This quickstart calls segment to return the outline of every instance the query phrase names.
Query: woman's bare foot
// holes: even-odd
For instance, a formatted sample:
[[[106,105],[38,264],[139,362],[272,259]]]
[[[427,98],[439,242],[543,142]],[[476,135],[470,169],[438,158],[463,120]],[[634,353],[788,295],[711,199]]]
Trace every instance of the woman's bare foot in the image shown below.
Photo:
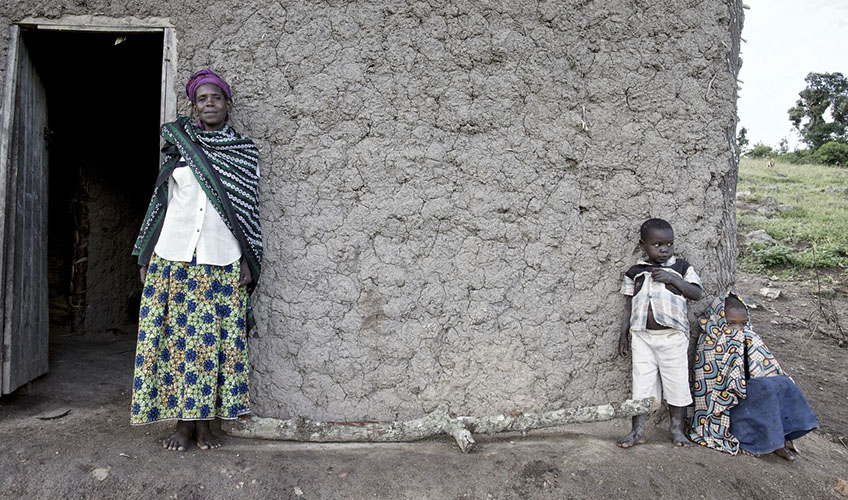
[[[163,441],[163,447],[173,451],[183,451],[188,447],[189,441],[195,429],[194,422],[180,420],[177,423],[176,432],[164,440]]]
[[[639,444],[642,444],[646,442],[645,422],[648,415],[637,415],[632,418],[632,428],[631,432],[617,441],[617,445],[622,448],[629,448]]]
[[[212,432],[209,425],[209,421],[202,420],[196,422],[195,431],[195,437],[198,447],[203,450],[220,448],[221,444],[217,437]]]
[[[785,447],[775,450],[773,453],[778,456],[790,462],[795,461],[795,456]]]

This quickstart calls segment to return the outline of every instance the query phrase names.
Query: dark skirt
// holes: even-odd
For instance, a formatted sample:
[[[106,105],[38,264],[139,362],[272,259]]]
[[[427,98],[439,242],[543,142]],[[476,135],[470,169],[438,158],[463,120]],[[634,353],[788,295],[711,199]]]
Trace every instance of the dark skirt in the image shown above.
[[[739,440],[741,448],[755,455],[770,453],[785,446],[785,441],[798,438],[818,427],[817,419],[802,393],[792,380],[785,376],[754,378],[747,380],[747,398],[739,400],[739,404],[730,410],[730,433]]]
[[[165,260],[154,254],[150,263],[142,294],[132,396],[131,423],[136,425],[174,419],[185,420],[232,419],[249,412],[248,357],[245,323],[246,289],[237,286],[240,270],[237,265],[219,266]]]

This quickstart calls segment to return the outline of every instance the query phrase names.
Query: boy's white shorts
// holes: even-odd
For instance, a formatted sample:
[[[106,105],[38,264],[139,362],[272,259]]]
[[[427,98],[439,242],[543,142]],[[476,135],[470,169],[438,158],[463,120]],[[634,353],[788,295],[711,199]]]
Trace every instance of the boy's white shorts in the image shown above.
[[[688,349],[689,340],[686,332],[674,329],[665,329],[661,330],[631,330],[633,400],[651,397],[657,398],[657,403],[663,399],[671,406],[688,406],[693,402],[689,386]]]

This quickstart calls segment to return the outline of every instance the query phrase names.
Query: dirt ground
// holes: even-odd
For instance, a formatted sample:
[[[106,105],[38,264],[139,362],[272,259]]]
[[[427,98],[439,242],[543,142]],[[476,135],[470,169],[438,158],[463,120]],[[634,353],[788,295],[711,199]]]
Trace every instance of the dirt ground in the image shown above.
[[[193,447],[183,453],[163,451],[158,442],[172,429],[168,423],[135,428],[128,425],[129,391],[135,340],[132,332],[77,336],[56,336],[51,345],[51,371],[24,391],[0,399],[0,498],[56,499],[123,498],[183,499],[350,498],[432,499],[617,498],[848,498],[848,388],[848,347],[839,347],[835,339],[811,327],[820,322],[813,286],[807,283],[765,282],[763,278],[739,273],[739,290],[758,304],[753,313],[754,325],[804,392],[820,420],[821,428],[796,442],[803,454],[792,465],[777,457],[729,456],[699,447],[682,449],[671,446],[665,421],[653,420],[649,443],[630,450],[617,449],[613,441],[627,431],[628,421],[619,421],[571,426],[556,432],[478,438],[478,449],[466,456],[448,439],[396,444],[314,444],[247,440],[227,437],[221,450],[203,451]],[[760,288],[767,285],[781,289],[782,297],[770,301],[757,295]],[[843,294],[836,305],[845,327],[848,322],[848,302]],[[36,417],[67,408],[69,414],[45,421]],[[834,329],[822,324],[825,333]]]

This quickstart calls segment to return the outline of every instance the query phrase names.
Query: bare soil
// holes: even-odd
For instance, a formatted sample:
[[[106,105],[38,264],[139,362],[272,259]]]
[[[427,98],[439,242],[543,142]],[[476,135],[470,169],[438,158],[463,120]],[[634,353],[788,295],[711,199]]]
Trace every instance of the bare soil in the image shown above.
[[[65,499],[112,498],[229,499],[302,498],[483,499],[556,498],[843,498],[847,495],[848,465],[848,350],[830,336],[836,329],[821,322],[814,285],[806,282],[764,282],[763,278],[739,273],[739,292],[753,298],[758,307],[753,311],[754,326],[801,388],[819,417],[822,428],[797,441],[802,454],[794,464],[772,455],[762,457],[730,456],[695,446],[685,449],[672,447],[665,418],[653,418],[648,443],[629,450],[618,449],[613,442],[629,429],[626,421],[570,426],[558,432],[478,437],[478,449],[463,456],[453,442],[443,439],[394,444],[317,444],[257,441],[225,437],[225,448],[206,452],[193,447],[183,453],[164,451],[159,441],[171,432],[172,423],[131,428],[128,424],[129,391],[135,340],[131,331],[73,336],[56,335],[51,345],[51,371],[24,390],[0,399],[0,498]],[[767,284],[782,289],[781,297],[772,301],[759,297],[758,290]],[[71,412],[59,418],[44,421],[37,416],[66,409]],[[848,314],[848,300],[842,294],[836,297],[837,310]]]

